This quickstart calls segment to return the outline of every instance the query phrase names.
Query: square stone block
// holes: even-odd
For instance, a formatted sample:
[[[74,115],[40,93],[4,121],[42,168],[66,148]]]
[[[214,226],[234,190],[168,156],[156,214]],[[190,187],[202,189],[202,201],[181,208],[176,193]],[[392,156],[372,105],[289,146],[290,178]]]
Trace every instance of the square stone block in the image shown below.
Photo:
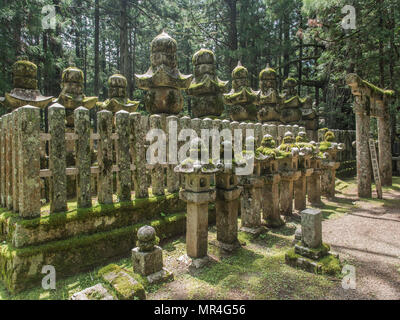
[[[302,239],[304,245],[310,248],[319,248],[322,244],[322,215],[321,210],[315,209],[308,209],[301,212]]]
[[[132,250],[132,257],[133,271],[142,275],[147,276],[158,272],[163,269],[163,257],[162,250],[159,246],[155,246],[153,251],[149,252],[140,252],[138,247]]]

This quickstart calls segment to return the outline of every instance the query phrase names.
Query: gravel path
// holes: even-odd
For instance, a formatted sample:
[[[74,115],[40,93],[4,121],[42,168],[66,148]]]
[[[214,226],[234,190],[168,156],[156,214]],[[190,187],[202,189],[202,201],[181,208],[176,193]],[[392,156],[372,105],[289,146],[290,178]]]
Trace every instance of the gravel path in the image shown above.
[[[324,241],[332,245],[332,250],[338,252],[348,265],[353,265],[356,269],[356,290],[344,290],[339,282],[337,287],[331,292],[331,299],[391,299],[400,300],[400,191],[391,190],[384,193],[384,199],[389,200],[385,204],[376,202],[358,201],[357,206],[351,213],[338,219],[323,221],[323,233]],[[339,196],[339,198],[356,199],[354,188]]]

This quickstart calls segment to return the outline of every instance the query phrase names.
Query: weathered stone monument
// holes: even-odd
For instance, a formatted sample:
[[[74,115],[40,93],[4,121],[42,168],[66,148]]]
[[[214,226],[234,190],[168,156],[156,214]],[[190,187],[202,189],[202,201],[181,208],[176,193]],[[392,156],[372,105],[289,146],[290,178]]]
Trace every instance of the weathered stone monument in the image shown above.
[[[395,98],[395,92],[391,90],[387,90],[381,89],[362,79],[357,74],[349,74],[346,79],[347,83],[351,88],[355,99],[353,108],[356,116],[357,152],[357,167],[358,193],[359,197],[369,198],[372,196],[371,185],[372,168],[369,150],[370,126],[370,117],[374,117],[378,119],[378,135],[379,161],[380,173],[383,186],[392,186],[392,166],[390,117],[389,112],[389,105]]]
[[[187,218],[186,237],[187,255],[194,260],[192,265],[202,267],[208,260],[207,251],[208,253],[208,210],[209,202],[215,201],[216,197],[216,193],[215,189],[211,187],[211,177],[219,171],[216,166],[211,162],[204,164],[201,160],[203,155],[208,152],[201,139],[197,138],[191,141],[190,148],[190,157],[183,161],[180,165],[175,168],[175,172],[182,174],[183,190],[180,191],[180,198],[187,203]]]
[[[4,105],[10,112],[20,107],[29,105],[43,109],[47,107],[52,101],[54,97],[43,97],[38,89],[37,71],[37,67],[33,62],[28,61],[26,57],[22,57],[16,62],[15,62],[12,68],[13,78],[13,89],[10,93],[6,93],[3,103]]]
[[[281,153],[280,161],[278,162],[279,166],[279,171],[281,176],[280,193],[280,207],[281,215],[287,216],[291,216],[293,212],[293,204],[294,186],[294,182],[300,178],[301,174],[298,168],[298,164],[299,150],[295,144],[294,136],[291,132],[287,132],[284,137],[283,142],[278,148]]]
[[[237,66],[232,73],[232,89],[230,93],[224,94],[224,100],[225,104],[229,105],[229,111],[230,117],[232,121],[236,121],[257,120],[257,114],[258,108],[256,105],[258,94],[258,92],[254,91],[250,86],[250,82],[249,77],[248,70],[239,62]]]
[[[127,79],[123,75],[119,74],[114,74],[109,78],[108,83],[109,87],[108,92],[108,99],[99,105],[103,109],[113,112],[115,114],[120,111],[126,111],[130,113],[136,112],[139,105],[139,101],[131,101],[127,96]]]
[[[275,70],[268,66],[260,72],[259,79],[260,85],[260,91],[257,104],[258,104],[260,109],[257,115],[258,120],[264,123],[275,124],[280,124],[280,111],[279,109],[282,103],[282,99],[277,89],[277,74]]]
[[[137,247],[132,250],[132,257],[133,271],[147,277],[148,282],[152,283],[170,280],[173,279],[173,274],[163,267],[163,254],[162,249],[158,246],[158,241],[154,227],[148,226],[144,226],[138,230],[137,237],[138,238]]]
[[[238,234],[238,215],[240,203],[240,195],[242,191],[242,188],[238,186],[238,178],[235,172],[236,168],[241,166],[242,159],[236,155],[234,157],[234,152],[232,144],[230,141],[224,141],[221,145],[221,153],[220,162],[216,164],[220,170],[216,175],[216,214],[217,236],[218,245],[226,251],[232,251],[240,246],[237,236]]]
[[[301,101],[296,91],[297,84],[297,80],[293,78],[287,78],[283,83],[283,92],[282,97],[284,101],[280,111],[280,119],[283,124],[296,123],[300,121],[302,117],[301,106]]]
[[[182,75],[178,69],[177,54],[177,42],[166,33],[163,32],[151,41],[151,51],[150,55],[151,65],[147,73],[140,75],[135,75],[137,85],[140,88],[148,91],[145,100],[145,105],[148,112],[152,114],[178,114],[182,111],[184,101],[181,91],[188,89],[192,81],[193,75]]]
[[[322,273],[335,274],[341,271],[340,262],[337,255],[330,253],[330,246],[322,242],[322,214],[320,210],[316,209],[308,209],[301,212],[301,232],[296,232],[296,237],[295,246],[286,253],[285,260],[287,264],[294,267],[298,267],[307,271],[315,273]]]
[[[224,110],[223,93],[227,92],[228,81],[222,81],[216,76],[215,56],[213,52],[205,49],[202,49],[195,53],[192,60],[194,67],[194,78],[187,92],[192,98],[193,105],[192,108],[192,113],[195,118],[199,118],[207,116],[220,116]]]

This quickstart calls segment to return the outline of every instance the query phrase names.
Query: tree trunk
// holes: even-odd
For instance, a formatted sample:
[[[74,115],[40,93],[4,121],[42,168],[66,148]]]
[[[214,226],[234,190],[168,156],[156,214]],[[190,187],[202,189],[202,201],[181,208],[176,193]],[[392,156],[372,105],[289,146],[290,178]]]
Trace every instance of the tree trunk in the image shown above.
[[[228,61],[228,63],[230,67],[230,71],[231,71],[236,67],[237,63],[237,59],[235,56],[235,54],[238,48],[237,22],[237,0],[225,0],[226,4],[228,5],[229,25],[228,41],[230,53]]]
[[[100,47],[99,38],[100,30],[100,21],[99,4],[99,0],[95,0],[95,26],[94,53],[94,84],[94,93],[97,97],[99,94],[99,73],[100,63],[99,59]]]
[[[127,78],[128,82],[128,88],[127,92],[130,92],[132,87],[131,82],[129,55],[129,43],[128,38],[129,40],[128,33],[129,35],[128,28],[128,0],[120,0],[120,65],[121,73]]]

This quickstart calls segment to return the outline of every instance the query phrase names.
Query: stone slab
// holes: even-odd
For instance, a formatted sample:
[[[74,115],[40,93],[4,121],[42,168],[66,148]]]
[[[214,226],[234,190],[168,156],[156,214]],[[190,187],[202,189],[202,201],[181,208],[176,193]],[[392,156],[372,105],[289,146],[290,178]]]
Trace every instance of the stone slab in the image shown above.
[[[167,282],[174,279],[174,274],[165,268],[162,269],[162,270],[153,274],[147,276],[147,280],[150,284]]]
[[[102,284],[98,284],[94,286],[83,290],[83,291],[76,293],[71,296],[70,300],[116,300],[107,290]]]

